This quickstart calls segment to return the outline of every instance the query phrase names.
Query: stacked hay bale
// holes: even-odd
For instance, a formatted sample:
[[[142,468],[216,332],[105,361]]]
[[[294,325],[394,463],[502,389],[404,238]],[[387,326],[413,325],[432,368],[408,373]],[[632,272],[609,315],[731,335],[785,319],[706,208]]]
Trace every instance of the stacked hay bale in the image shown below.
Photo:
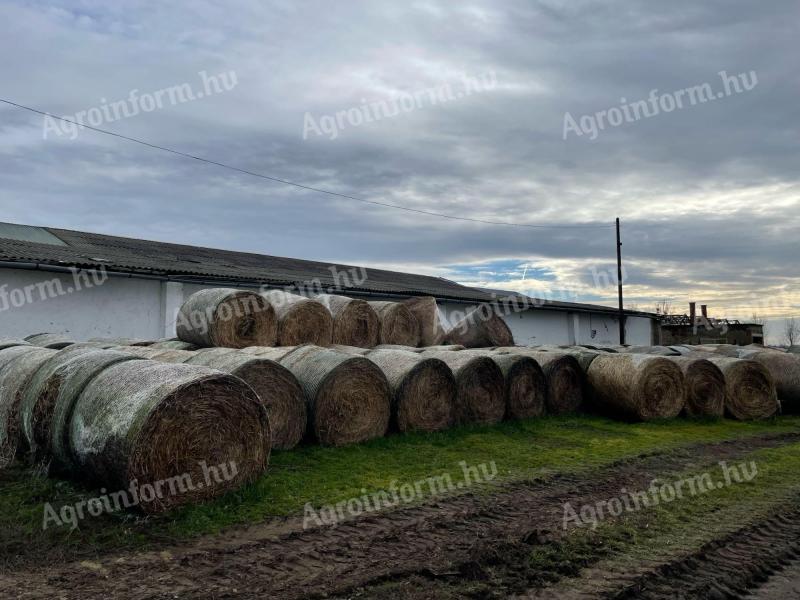
[[[800,413],[800,355],[762,349],[742,349],[739,354],[740,358],[744,358],[755,361],[763,365],[770,373],[774,381],[778,397],[781,403],[782,412],[793,413]]]
[[[699,416],[722,417],[724,413],[726,391],[725,378],[721,370],[709,360],[687,356],[679,356],[668,358],[680,367],[685,377],[687,394],[686,398],[685,411],[688,416]]]
[[[266,470],[270,451],[269,423],[266,411],[253,390],[239,378],[205,367],[149,361],[122,361],[108,366],[92,377],[76,400],[70,424],[71,453],[79,472],[93,482],[115,489],[128,489],[135,481],[141,492],[139,507],[146,512],[160,512],[182,504],[211,499],[252,480]],[[179,493],[159,493],[160,483],[182,477],[193,483]],[[208,469],[224,466],[226,475],[221,479],[208,480]],[[155,492],[145,497],[145,484]]]
[[[191,295],[184,303],[179,311],[176,323],[176,332],[179,339],[197,346],[217,346],[239,348],[254,345],[274,345],[277,335],[277,324],[274,310],[266,300],[258,294],[246,291],[223,288],[201,290]]]
[[[417,353],[400,350],[373,350],[365,356],[378,366],[386,377],[392,394],[392,411],[393,423],[399,432],[420,431],[432,432],[446,429],[455,424],[457,391],[456,381],[448,365],[437,358],[424,357]]]
[[[62,349],[75,343],[75,341],[61,334],[49,333],[40,333],[30,335],[24,338],[24,340],[32,345],[52,349]]]
[[[90,342],[96,342],[108,344],[110,346],[149,346],[159,340],[148,340],[137,338],[117,337],[119,338],[109,338],[95,337],[88,340]]]
[[[329,310],[321,303],[306,297],[279,290],[273,290],[262,293],[262,297],[266,299],[273,308],[277,319],[277,345],[282,346],[294,346],[308,343],[326,347],[332,343],[333,327],[333,318]]]
[[[447,334],[447,340],[449,344],[461,345],[467,348],[474,348],[508,346],[514,346],[513,335],[503,319],[495,313],[489,305],[484,305],[469,313],[462,319],[454,324]]]
[[[336,345],[342,345],[365,348],[371,348],[379,344],[380,322],[378,316],[368,302],[339,295],[321,294],[314,298],[329,310],[333,319],[332,343]]]
[[[478,356],[464,352],[455,352],[427,350],[418,355],[425,357],[436,358],[447,364],[453,373],[457,384],[456,422],[460,424],[494,424],[500,422],[506,414],[505,389],[505,382],[502,371],[489,356]]]
[[[24,340],[11,338],[2,338],[0,341],[0,350],[16,346],[28,346],[33,345],[28,342]]]
[[[420,337],[420,327],[413,313],[402,303],[383,301],[370,301],[369,305],[374,309],[380,321],[380,331],[379,340],[381,344],[408,346],[415,347],[419,345]]]
[[[446,335],[445,329],[442,324],[436,299],[432,297],[415,297],[407,300],[403,303],[414,316],[418,323],[419,327],[420,339],[419,343],[423,346],[433,346],[440,345],[444,342]]]
[[[684,407],[686,399],[686,387],[684,375],[677,364],[662,356],[638,354],[612,354],[608,353],[596,356],[588,368],[588,382],[593,391],[593,400],[597,402],[599,407],[612,414],[643,421],[658,418],[669,418],[677,416]]]
[[[157,341],[147,346],[131,346],[131,347],[152,349],[155,350],[176,350],[191,351],[199,349],[201,347],[196,344],[180,340],[169,339],[169,340]]]
[[[738,420],[753,420],[769,418],[780,410],[780,405],[777,394],[775,383],[768,369],[760,363],[754,360],[745,360],[712,354],[707,358],[716,365],[722,372],[725,378],[726,390],[726,413]]]
[[[522,419],[541,416],[545,411],[547,399],[547,382],[546,377],[540,365],[529,356],[517,354],[492,354],[491,358],[503,373],[505,384],[506,414],[508,419]]]
[[[547,384],[547,391],[546,412],[550,414],[559,415],[580,411],[584,404],[585,376],[579,360],[572,353],[563,351],[540,351],[530,348],[511,346],[505,346],[496,349],[497,353],[526,355],[536,361],[544,373]]]
[[[20,432],[19,409],[23,392],[29,379],[42,363],[52,356],[57,351],[36,346],[13,346],[0,351],[0,469],[6,468],[13,460],[18,448]]]

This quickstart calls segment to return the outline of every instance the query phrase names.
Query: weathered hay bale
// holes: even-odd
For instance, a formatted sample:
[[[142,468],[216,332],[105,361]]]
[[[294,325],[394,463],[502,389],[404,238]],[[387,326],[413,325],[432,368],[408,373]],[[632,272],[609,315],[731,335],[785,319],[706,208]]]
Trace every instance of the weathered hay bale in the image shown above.
[[[160,512],[179,505],[213,498],[252,480],[266,470],[270,451],[270,428],[266,410],[252,389],[239,378],[205,367],[149,361],[126,361],[109,366],[94,377],[83,390],[75,405],[70,428],[71,449],[81,471],[91,480],[113,488],[126,489],[136,480],[141,491],[146,483],[155,488],[157,482],[188,475],[194,484],[179,495],[169,493],[147,497],[142,492],[140,508],[146,512]],[[220,465],[228,467],[229,480],[207,481],[203,469]]]
[[[415,351],[422,352],[427,350],[434,351],[460,351],[465,349],[465,346],[457,344],[443,344],[439,345],[427,346],[421,348],[417,348]]]
[[[191,351],[199,349],[197,345],[192,343],[180,340],[168,340],[166,341],[160,341],[144,347],[145,348],[159,350],[186,350]],[[141,348],[144,346],[131,346],[131,348]]]
[[[150,357],[155,360],[159,360],[163,362],[182,363],[186,362],[196,354],[194,351],[175,349],[169,349],[165,350],[157,349],[157,352]]]
[[[522,419],[541,416],[545,412],[547,397],[547,382],[546,377],[540,365],[529,356],[518,354],[493,354],[489,355],[503,373],[505,384],[506,414],[508,419]]]
[[[157,356],[167,351],[166,349],[158,348],[134,346],[113,346],[109,348],[101,348],[104,349],[112,350],[148,359],[153,359]]]
[[[547,382],[547,390],[546,413],[559,415],[578,411],[583,407],[586,385],[586,376],[578,357],[571,352],[560,349],[556,351],[543,351],[522,347],[511,346],[496,349],[494,353],[519,354],[528,356],[537,362],[542,369]],[[585,358],[585,364],[589,365],[592,359],[597,355]],[[580,355],[590,353],[586,351]]]
[[[335,344],[329,347],[332,350],[346,354],[355,355],[365,355],[372,351],[368,348],[363,348],[344,345]]]
[[[44,386],[43,390],[47,397],[38,401],[46,406],[52,406],[49,423],[47,413],[42,417],[41,426],[49,429],[49,441],[42,451],[47,453],[52,460],[50,467],[51,473],[67,475],[74,473],[77,467],[71,451],[70,434],[70,425],[76,401],[87,384],[104,369],[119,362],[138,360],[143,359],[131,353],[98,349],[88,353],[76,353],[56,370]]]
[[[441,320],[438,306],[435,297],[416,297],[405,300],[403,303],[415,317],[418,323],[420,336],[419,344],[425,346],[434,346],[443,344],[446,337],[446,333]]]
[[[108,347],[117,346],[148,346],[159,340],[147,340],[139,338],[125,338],[127,337],[109,338],[95,337],[88,340],[90,342],[99,342],[108,344]]]
[[[775,383],[768,369],[760,363],[753,360],[733,358],[711,354],[708,359],[720,368],[725,377],[726,389],[726,398],[725,407],[728,414],[737,420],[750,420],[763,419],[773,416],[780,408]]]
[[[285,367],[273,360],[236,351],[232,352],[207,352],[190,353],[184,360],[185,364],[190,364],[210,367],[238,377],[247,383],[258,395],[267,410],[271,429],[271,443],[273,449],[291,449],[299,443],[307,429],[307,406],[303,391],[295,376]]]
[[[380,331],[380,320],[372,307],[366,301],[339,295],[321,294],[314,298],[328,309],[333,319],[332,344],[367,348],[372,348],[378,344]]]
[[[176,332],[179,339],[197,346],[212,346],[240,348],[252,345],[274,346],[277,335],[277,324],[274,310],[267,300],[255,292],[224,288],[215,288],[197,291],[183,303],[176,320]]]
[[[645,354],[667,356],[677,356],[681,353],[667,346],[624,346],[617,350],[618,353]]]
[[[428,432],[439,431],[450,427],[455,423],[457,388],[455,379],[448,365],[437,358],[425,357],[413,352],[390,350],[375,350],[367,353],[367,358],[379,367],[388,380],[392,395],[392,411],[393,421],[397,429],[402,432],[418,430]]]
[[[593,398],[600,407],[612,413],[639,420],[676,417],[683,410],[686,400],[686,385],[684,376],[679,366],[674,362],[662,356],[626,353],[600,355],[593,360],[588,371],[588,381],[593,391]]]
[[[365,357],[348,355],[312,345],[295,347],[278,361],[296,377],[304,391],[308,404],[308,417],[310,433],[323,445],[338,446],[356,443],[383,436],[388,428],[391,411],[391,396],[387,379],[378,367]]]
[[[487,356],[471,355],[465,352],[425,351],[420,356],[440,359],[449,366],[455,377],[457,385],[456,420],[459,423],[495,424],[501,421],[505,415],[506,409],[503,373],[493,360]]]
[[[33,345],[28,342],[24,340],[9,338],[0,339],[0,350],[4,350],[4,349],[16,346],[28,346]]]
[[[419,345],[420,335],[420,326],[413,314],[403,303],[384,301],[370,301],[369,305],[374,309],[379,318],[380,324],[380,331],[379,340],[381,344],[408,346],[415,347]]]
[[[277,321],[277,346],[294,346],[308,343],[323,346],[331,345],[333,332],[333,318],[329,310],[321,303],[309,298],[279,290],[264,291],[261,296],[272,306],[275,312]]]
[[[292,352],[301,346],[268,347],[264,346],[252,346],[240,350],[242,353],[255,356],[260,356],[268,358],[272,360],[278,361]]]
[[[423,351],[421,348],[410,346],[395,344],[380,344],[373,349],[378,350],[390,350],[412,352],[419,352]]]
[[[32,346],[16,346],[0,351],[0,469],[7,467],[12,461],[16,453],[19,442],[20,431],[19,408],[22,398],[22,394],[32,374],[38,369],[41,364],[54,354],[55,350]]]
[[[510,346],[514,345],[513,335],[504,320],[494,312],[488,304],[474,310],[452,326],[451,330],[447,334],[447,339],[450,344],[462,345],[467,348]]]
[[[30,335],[24,338],[24,340],[33,345],[50,349],[62,349],[75,343],[75,341],[61,334],[51,333],[40,333]]]
[[[800,412],[800,356],[792,354],[773,351],[742,351],[740,357],[755,361],[763,365],[770,373],[774,381],[783,412],[790,412],[795,413]]]
[[[698,358],[687,356],[667,357],[680,367],[685,378],[687,392],[685,408],[686,414],[690,416],[700,416],[723,417],[725,404],[725,378],[721,370],[712,362],[704,358]]]
[[[18,446],[20,454],[27,454],[30,462],[46,462],[49,453],[50,429],[55,398],[55,392],[58,388],[60,372],[65,364],[72,360],[78,355],[97,351],[97,349],[87,345],[73,345],[54,353],[41,363],[39,367],[32,374],[23,389],[19,406],[19,417],[21,433]]]

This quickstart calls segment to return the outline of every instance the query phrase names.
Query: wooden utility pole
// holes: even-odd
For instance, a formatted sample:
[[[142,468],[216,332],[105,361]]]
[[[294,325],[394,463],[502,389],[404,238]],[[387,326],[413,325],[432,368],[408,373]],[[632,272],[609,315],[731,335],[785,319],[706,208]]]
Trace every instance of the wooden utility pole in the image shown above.
[[[617,252],[617,265],[618,287],[619,315],[619,343],[624,346],[625,343],[625,317],[623,303],[623,291],[622,268],[621,248],[620,219],[616,217],[616,230]]]

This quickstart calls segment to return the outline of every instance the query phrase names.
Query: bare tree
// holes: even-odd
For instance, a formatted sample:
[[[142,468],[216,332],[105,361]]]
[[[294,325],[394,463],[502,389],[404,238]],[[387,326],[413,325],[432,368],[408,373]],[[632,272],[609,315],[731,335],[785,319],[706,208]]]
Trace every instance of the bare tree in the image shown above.
[[[664,299],[655,303],[655,310],[656,314],[664,315],[668,315],[672,313],[672,303],[669,299]]]
[[[753,324],[766,325],[767,322],[766,319],[754,311],[751,316],[750,321]]]
[[[797,345],[800,341],[800,324],[796,320],[794,316],[786,319],[784,331],[784,335],[786,343],[789,346]]]

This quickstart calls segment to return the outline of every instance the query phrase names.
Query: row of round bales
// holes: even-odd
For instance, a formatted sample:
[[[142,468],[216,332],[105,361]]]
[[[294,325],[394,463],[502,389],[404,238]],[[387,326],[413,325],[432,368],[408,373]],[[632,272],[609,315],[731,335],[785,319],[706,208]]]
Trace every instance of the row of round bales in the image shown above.
[[[213,288],[196,292],[185,301],[176,318],[176,332],[179,340],[194,347],[296,346],[306,344],[329,346],[333,344],[367,348],[388,344],[414,347],[439,345],[446,342],[471,347],[513,345],[513,336],[504,321],[494,313],[467,315],[447,332],[441,320],[435,299],[431,297],[414,297],[403,302],[369,301],[339,295],[325,294],[307,297],[281,290],[274,290],[260,293],[224,288]]]

